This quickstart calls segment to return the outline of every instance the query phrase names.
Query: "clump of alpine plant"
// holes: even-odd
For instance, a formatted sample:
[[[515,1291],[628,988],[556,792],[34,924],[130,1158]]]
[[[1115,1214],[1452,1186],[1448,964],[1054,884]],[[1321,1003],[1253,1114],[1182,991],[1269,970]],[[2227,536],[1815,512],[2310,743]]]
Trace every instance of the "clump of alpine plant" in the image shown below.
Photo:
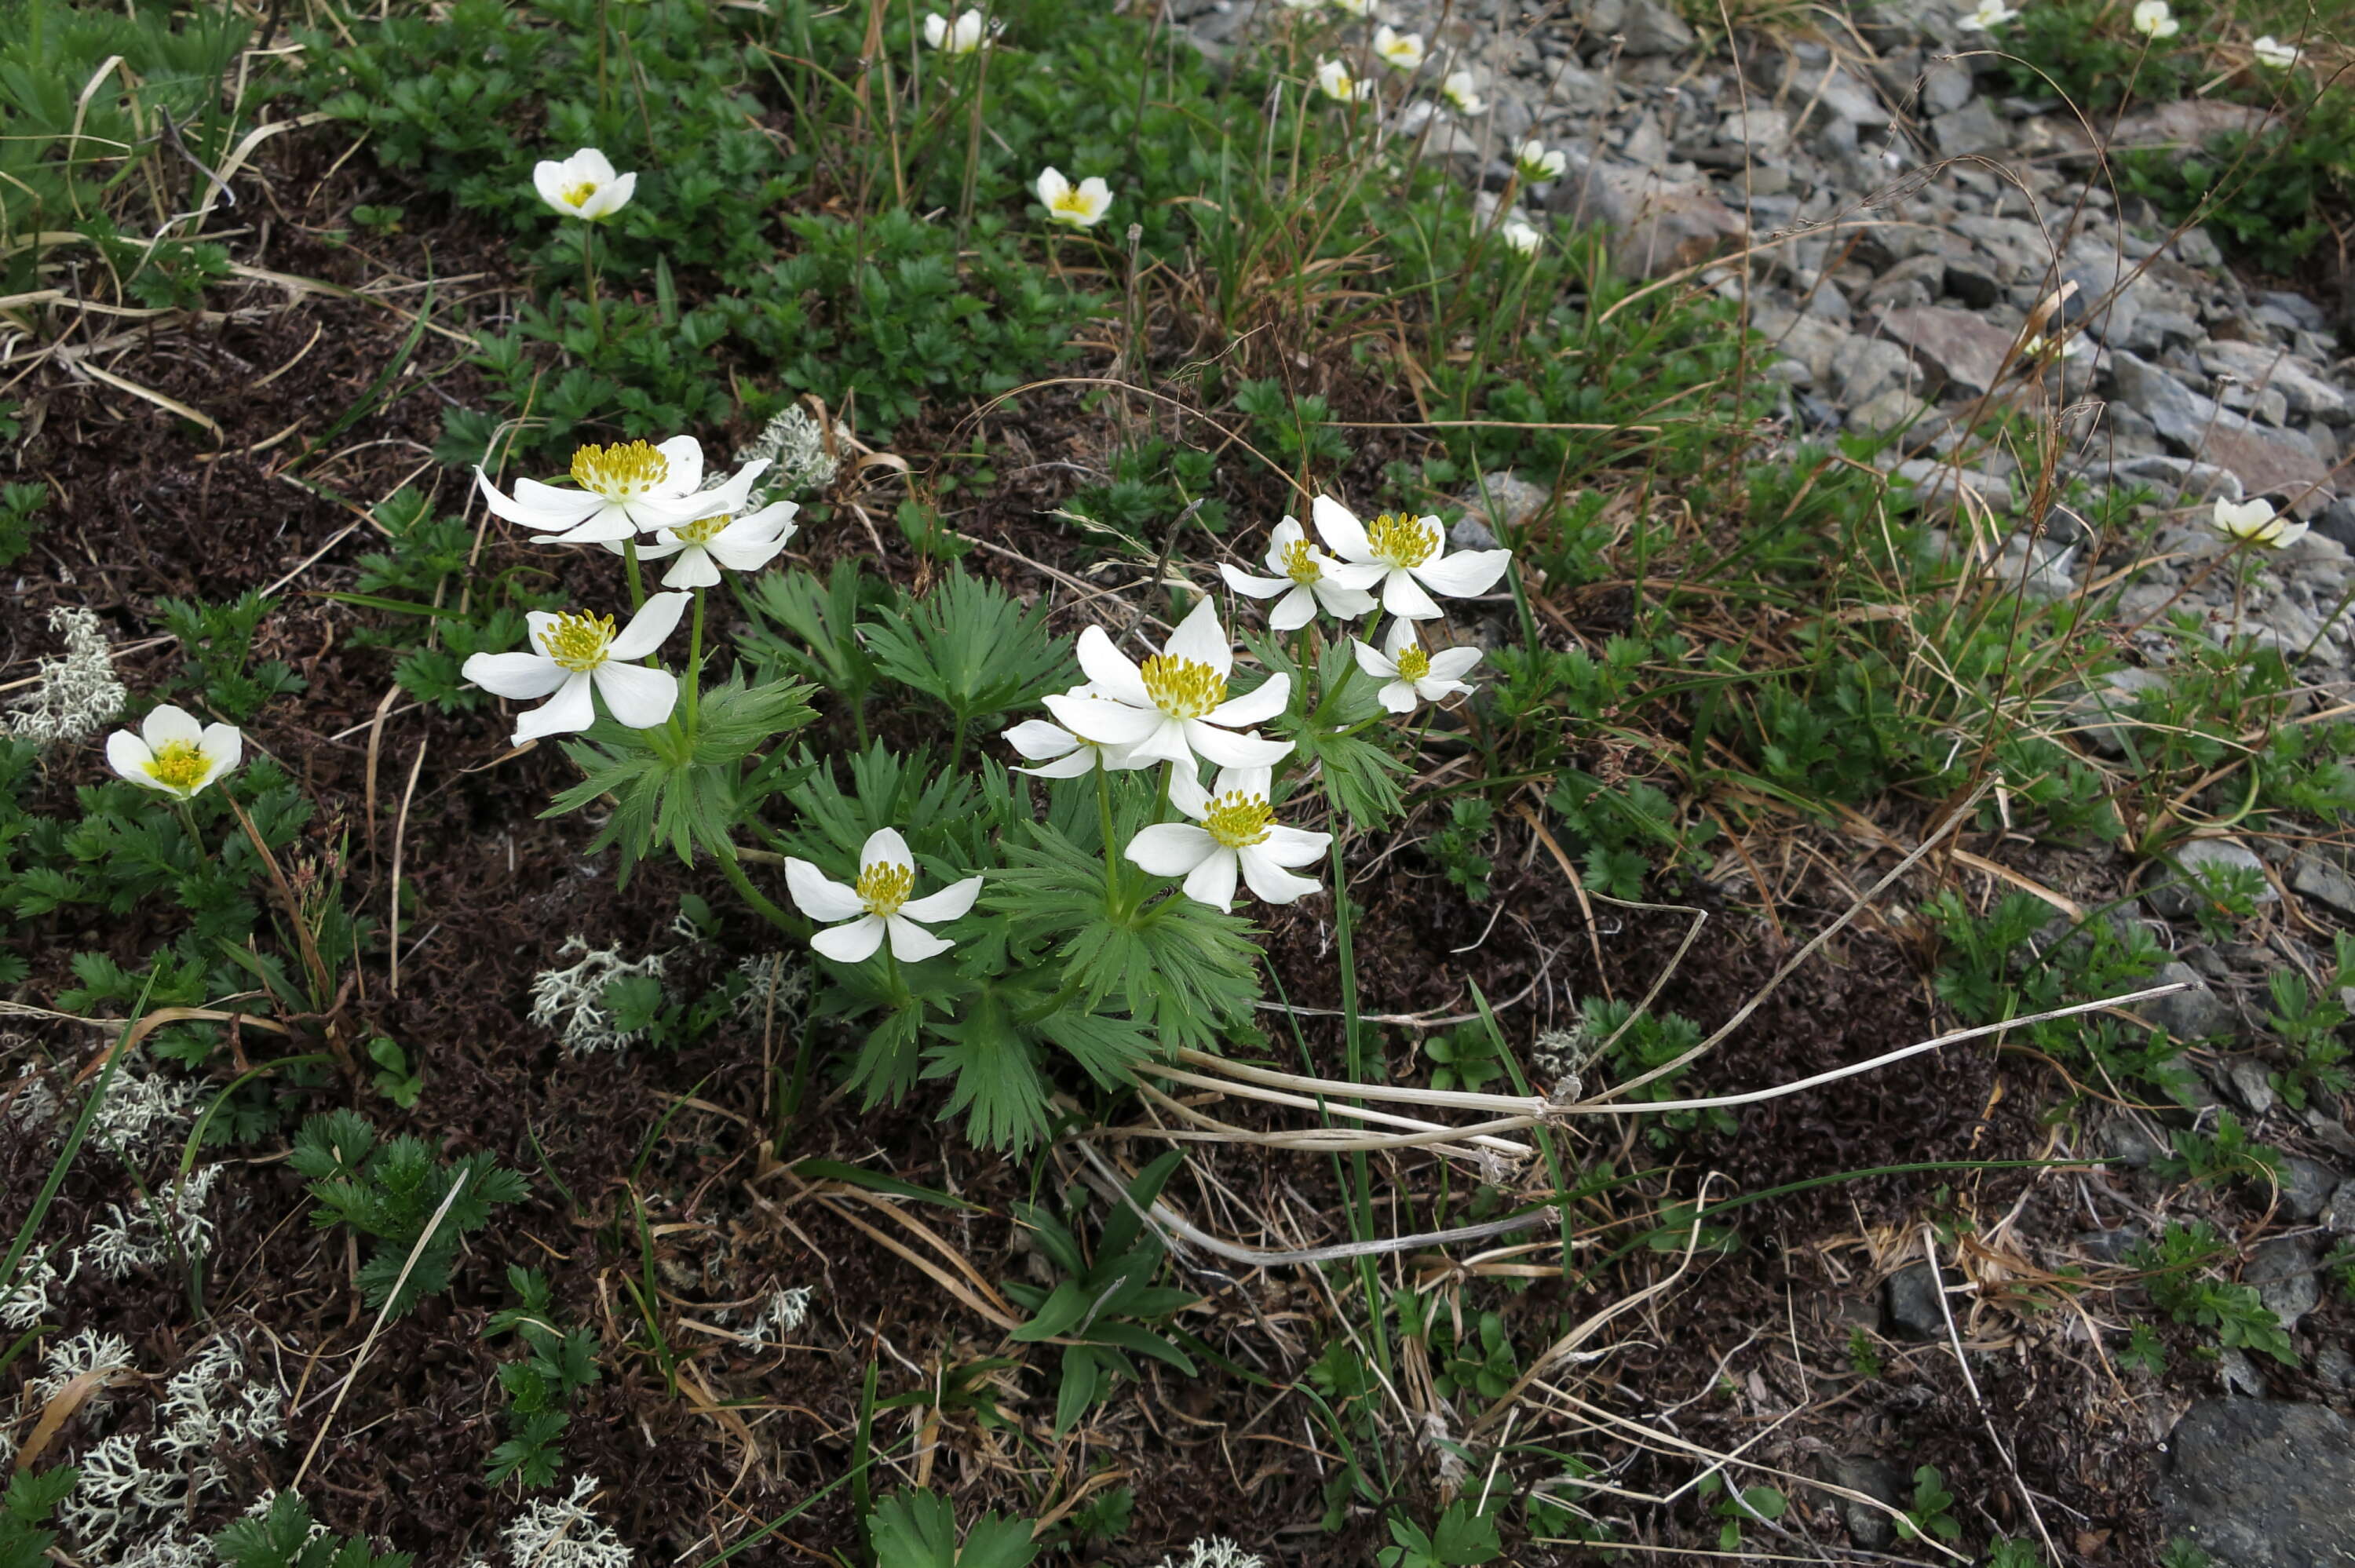
[[[96,613],[81,607],[52,609],[47,620],[49,629],[63,640],[61,654],[39,661],[31,691],[12,704],[1,723],[6,734],[44,747],[85,741],[119,717],[129,697],[112,665],[111,648]]]
[[[848,448],[854,438],[848,426],[836,420],[830,432],[803,406],[794,403],[770,419],[757,437],[736,450],[733,461],[741,467],[766,465],[749,496],[749,503],[763,506],[781,500],[794,500],[826,488],[839,473],[843,461],[838,452]]]
[[[616,980],[663,977],[669,950],[654,950],[636,959],[625,959],[619,946],[593,949],[582,936],[568,936],[558,950],[559,960],[579,955],[574,963],[537,972],[533,980],[528,1018],[538,1025],[556,1032],[568,1055],[577,1058],[599,1053],[621,1051],[645,1036],[645,1029],[623,1030],[604,1000],[608,987]]]

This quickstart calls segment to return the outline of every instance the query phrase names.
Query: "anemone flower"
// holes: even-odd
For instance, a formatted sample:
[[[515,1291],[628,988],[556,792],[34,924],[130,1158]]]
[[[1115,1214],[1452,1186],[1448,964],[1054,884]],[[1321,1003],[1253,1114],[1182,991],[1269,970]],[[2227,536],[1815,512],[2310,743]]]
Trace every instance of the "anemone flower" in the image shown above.
[[[1292,752],[1293,744],[1235,732],[1281,714],[1290,695],[1290,675],[1274,673],[1244,696],[1226,695],[1233,649],[1211,599],[1205,598],[1177,629],[1162,652],[1147,658],[1141,668],[1119,652],[1101,627],[1088,627],[1079,638],[1076,655],[1089,683],[1077,691],[1044,698],[1054,717],[1076,735],[1101,745],[1123,747],[1135,765],[1163,760],[1192,768],[1198,757],[1222,767],[1269,766]]]
[[[1452,694],[1471,693],[1475,688],[1462,678],[1482,657],[1476,647],[1455,646],[1430,654],[1422,648],[1412,620],[1394,618],[1383,649],[1379,651],[1362,641],[1351,641],[1357,664],[1366,674],[1385,683],[1377,692],[1385,709],[1397,714],[1410,713],[1422,702],[1438,703]]]
[[[784,863],[789,895],[802,913],[819,922],[835,922],[811,938],[815,950],[841,963],[858,963],[872,956],[889,937],[892,956],[902,962],[918,962],[948,951],[954,943],[922,928],[926,925],[956,919],[971,909],[984,879],[974,875],[919,900],[911,898],[915,878],[914,858],[899,832],[886,827],[871,834],[861,850],[858,878],[854,887],[830,880],[811,863],[789,856]]]
[[[2268,34],[2255,39],[2252,46],[2253,54],[2257,63],[2275,69],[2288,69],[2297,66],[2303,52],[2294,46],[2283,43]]]
[[[642,560],[677,556],[660,580],[666,588],[709,588],[722,581],[721,567],[742,573],[765,567],[783,548],[796,532],[797,503],[780,501],[748,514],[717,514],[658,530],[653,542],[637,547]],[[620,553],[619,544],[608,544],[607,548]]]
[[[1516,154],[1516,165],[1522,181],[1531,184],[1556,179],[1563,174],[1567,166],[1567,155],[1563,152],[1547,149],[1540,141],[1531,140],[1520,145]]]
[[[2173,37],[2179,29],[2179,24],[2171,15],[2168,0],[2137,0],[2131,12],[2131,21],[2134,27],[2155,41]]]
[[[224,723],[201,726],[195,717],[176,705],[162,705],[148,713],[138,733],[122,729],[111,735],[106,747],[109,764],[119,776],[140,786],[187,801],[240,762],[242,744],[240,730]]]
[[[2016,18],[2020,13],[2016,9],[2006,6],[2001,0],[1978,0],[1976,9],[1958,17],[1955,25],[1959,29],[1966,31],[1989,31]]]
[[[1270,616],[1270,626],[1276,631],[1291,631],[1308,623],[1319,607],[1341,620],[1355,620],[1375,608],[1373,596],[1337,579],[1332,572],[1339,564],[1308,540],[1298,520],[1287,515],[1272,530],[1265,563],[1273,577],[1256,577],[1222,562],[1219,570],[1231,589],[1254,599],[1278,598]]]
[[[2309,524],[2278,514],[2271,502],[2261,496],[2237,504],[2219,497],[2214,503],[2211,527],[2225,537],[2269,549],[2284,549],[2309,533]]]
[[[512,699],[550,698],[544,705],[518,715],[512,738],[514,745],[552,734],[586,730],[595,720],[591,691],[602,696],[613,717],[625,727],[646,730],[666,722],[677,698],[677,678],[669,672],[634,662],[653,652],[672,633],[692,596],[683,591],[651,595],[627,625],[617,631],[613,619],[581,612],[527,612],[530,652],[472,654],[462,668],[463,678],[497,695]]]
[[[682,435],[653,447],[641,440],[607,446],[588,444],[576,450],[569,471],[578,489],[563,489],[522,477],[516,482],[513,499],[500,493],[478,466],[477,485],[489,509],[497,516],[524,527],[555,535],[550,542],[568,544],[609,543],[742,508],[754,480],[770,466],[766,461],[755,461],[718,488],[701,490],[705,461],[698,440]]]
[[[1239,877],[1257,897],[1273,905],[1287,905],[1321,889],[1316,879],[1294,875],[1287,868],[1310,863],[1326,854],[1332,835],[1276,825],[1270,801],[1271,774],[1267,767],[1222,768],[1209,792],[1182,768],[1170,783],[1170,802],[1192,822],[1155,824],[1140,831],[1125,848],[1125,857],[1152,874],[1184,878],[1181,889],[1188,898],[1222,909],[1231,909]]]
[[[1126,747],[1104,745],[1045,719],[1030,719],[1008,727],[1003,736],[1024,758],[1041,766],[1013,768],[1013,771],[1055,779],[1082,777],[1101,768],[1104,772],[1132,770],[1151,765],[1133,759]],[[1092,686],[1082,685],[1065,695],[1083,701],[1095,699]]]
[[[601,150],[583,147],[564,160],[540,161],[534,168],[535,187],[549,206],[563,216],[593,222],[608,218],[627,205],[634,192],[635,172],[619,175]]]
[[[1052,165],[1044,169],[1036,181],[1035,189],[1039,201],[1047,207],[1050,221],[1082,230],[1094,226],[1105,217],[1114,197],[1104,179],[1092,175],[1075,185]]]
[[[929,47],[949,55],[960,56],[971,53],[995,39],[1002,29],[1002,24],[987,23],[981,9],[967,9],[952,19],[938,14],[927,14],[923,25],[923,35]]]
[[[1458,599],[1486,593],[1501,577],[1511,556],[1507,549],[1445,553],[1444,533],[1437,516],[1383,513],[1368,524],[1329,497],[1320,495],[1314,501],[1312,514],[1318,535],[1341,565],[1335,570],[1348,586],[1368,588],[1380,583],[1382,605],[1390,613],[1413,620],[1435,619],[1443,613],[1429,593]]]
[[[1425,60],[1427,52],[1423,37],[1418,33],[1401,34],[1384,24],[1376,29],[1372,44],[1373,54],[1393,69],[1410,73],[1419,69]]]
[[[1337,102],[1353,103],[1369,98],[1375,90],[1374,83],[1355,79],[1345,63],[1335,59],[1319,60],[1316,72],[1316,84],[1326,96]]]
[[[1353,17],[1363,18],[1372,16],[1374,0],[1330,0],[1332,8]]]
[[[1468,70],[1456,70],[1447,74],[1441,84],[1440,92],[1442,97],[1456,114],[1468,118],[1477,116],[1485,111],[1487,106],[1478,91],[1474,73]]]
[[[1506,245],[1518,253],[1526,256],[1534,256],[1542,247],[1541,232],[1521,217],[1510,216],[1497,226],[1498,236]]]

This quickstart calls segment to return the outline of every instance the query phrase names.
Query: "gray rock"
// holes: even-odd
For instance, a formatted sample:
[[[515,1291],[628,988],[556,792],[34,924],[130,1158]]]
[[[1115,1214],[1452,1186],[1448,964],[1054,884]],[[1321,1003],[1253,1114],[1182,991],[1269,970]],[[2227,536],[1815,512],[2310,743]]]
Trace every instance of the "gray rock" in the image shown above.
[[[2005,275],[1995,262],[1977,253],[1964,258],[1950,258],[1945,260],[1943,279],[1945,292],[1977,309],[1983,310],[1996,304],[2005,297]]]
[[[2355,916],[2355,882],[2345,871],[2315,854],[2302,852],[2292,856],[2289,885],[2306,897],[2316,899],[2346,915]]]
[[[2238,474],[2246,493],[2303,494],[2328,481],[2328,471],[2317,461],[2311,447],[2301,440],[2262,430],[2252,421],[2185,386],[2180,380],[2133,354],[2120,350],[2110,355],[2111,371],[2121,399],[2150,418],[2161,435],[2192,457],[2202,457]]]
[[[2016,509],[2009,482],[2001,477],[1955,466],[1943,460],[1914,458],[1900,463],[1891,476],[1913,487],[1912,500],[1927,511],[1950,511],[1965,495],[1998,512],[2009,513]]]
[[[2263,1063],[2253,1057],[2240,1056],[2232,1059],[2223,1065],[2224,1082],[2235,1097],[2253,1118],[2262,1118],[2270,1112],[2277,1103],[2277,1097],[2272,1084],[2270,1072]]]
[[[2214,465],[2165,454],[2148,454],[2115,465],[2119,478],[2171,492],[2179,504],[2209,503],[2220,498],[2236,503],[2245,498],[2239,476]]]
[[[2342,1568],[2350,1520],[2355,1520],[2355,1424],[2320,1405],[2227,1398],[2196,1403],[2174,1429],[2159,1491],[2167,1532],[2187,1535],[2228,1568]]]
[[[1877,1457],[1848,1455],[1836,1460],[1832,1468],[1834,1483],[1900,1510],[1911,1503],[1911,1478],[1899,1467]],[[1850,1499],[1843,1499],[1839,1506],[1851,1542],[1859,1549],[1877,1552],[1888,1550],[1896,1541],[1895,1520],[1887,1512]]]
[[[2273,1311],[2286,1330],[2294,1330],[2301,1319],[2319,1304],[2320,1293],[2315,1254],[2305,1240],[2293,1236],[2277,1236],[2258,1244],[2242,1275],[2243,1283],[2254,1286],[2264,1305]]]
[[[2009,143],[2009,128],[1985,100],[1976,99],[1952,112],[1934,116],[1930,124],[1939,154],[1947,158],[2003,151]]]
[[[1945,423],[1921,397],[1902,387],[1891,387],[1849,410],[1847,422],[1851,429],[1872,435],[1883,435],[1908,429],[1916,440],[1927,441]]]
[[[1975,80],[1968,67],[1959,62],[1944,60],[1932,63],[1924,71],[1922,79],[1921,103],[1923,111],[1933,115],[1946,114],[1961,109],[1975,96]]]
[[[2110,1158],[2130,1169],[2144,1169],[2172,1153],[2167,1144],[2130,1117],[2122,1114],[2112,1117],[2102,1124],[2100,1133],[2101,1140]]]
[[[1625,17],[1618,29],[1625,37],[1624,52],[1633,58],[1679,54],[1692,48],[1697,41],[1694,32],[1672,8],[1655,0],[1627,0]]]
[[[1886,311],[1881,317],[1881,330],[1890,339],[1905,346],[1916,360],[1934,371],[1941,382],[1949,383],[1974,396],[1994,388],[2015,344],[2014,335],[1988,324],[1982,317],[1971,312],[1932,306]]]
[[[1853,408],[1868,403],[1891,387],[1911,387],[1919,380],[1912,359],[1903,346],[1887,340],[1858,334],[1849,337],[1829,355],[1829,371],[1844,401]]]
[[[2339,1183],[2319,1215],[2322,1224],[2335,1235],[2355,1235],[2355,1178]]]
[[[2147,309],[2136,318],[2133,327],[2123,335],[2122,346],[2140,354],[2158,356],[2169,349],[2191,344],[2201,335],[2200,323],[2187,312],[2161,308]]]
[[[1891,1332],[1918,1340],[1946,1338],[1946,1320],[1940,1299],[1943,1280],[1926,1261],[1907,1266],[1884,1281],[1884,1314]]]
[[[2314,1360],[2314,1368],[2317,1378],[2326,1388],[2342,1392],[2355,1391],[2355,1358],[2345,1349],[2336,1344],[2325,1344],[2317,1353]]]
[[[2236,1348],[2228,1348],[2218,1353],[2217,1364],[2221,1380],[2227,1393],[2244,1395],[2253,1399],[2263,1398],[2269,1391],[2264,1374],[2245,1352]]]
[[[2173,864],[2157,863],[2151,870],[2161,885],[2154,885],[2144,895],[2155,912],[2170,918],[2187,917],[2207,896],[2196,885],[2198,879],[2214,874],[2221,870],[2239,870],[2255,874],[2253,896],[2260,905],[2278,900],[2273,886],[2263,877],[2264,863],[2248,846],[2234,838],[2221,837],[2191,840],[2177,848],[2169,858]]]
[[[1456,499],[1465,514],[1449,533],[1451,549],[1490,549],[1497,547],[1499,536],[1509,537],[1524,527],[1552,502],[1551,492],[1512,472],[1491,472]]]
[[[2286,1155],[2282,1162],[2278,1198],[2283,1213],[2298,1223],[2313,1222],[2322,1213],[2339,1182],[2339,1175],[2328,1167],[2299,1155]]]
[[[2177,1041],[2187,1044],[2210,1037],[2237,1033],[2237,1021],[2230,1006],[2211,989],[2203,977],[2188,964],[2171,962],[2162,966],[2152,980],[2158,984],[2185,983],[2190,989],[2140,1003],[2140,1011]]]

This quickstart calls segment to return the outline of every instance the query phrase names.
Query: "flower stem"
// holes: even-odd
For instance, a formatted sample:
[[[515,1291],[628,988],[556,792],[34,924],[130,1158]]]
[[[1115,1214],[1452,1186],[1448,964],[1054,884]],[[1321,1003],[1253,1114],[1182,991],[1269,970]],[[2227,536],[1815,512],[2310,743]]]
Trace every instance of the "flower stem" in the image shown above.
[[[717,857],[724,877],[752,909],[780,929],[798,939],[806,940],[811,933],[809,923],[780,907],[753,886],[736,856],[730,853]]]
[[[693,593],[691,618],[690,650],[685,673],[684,709],[687,736],[691,750],[698,730],[699,686],[704,626],[705,590],[698,588]]]
[[[644,607],[645,597],[634,536],[623,541],[623,553],[634,614]]]
[[[1114,840],[1115,831],[1109,775],[1100,756],[1095,772],[1103,851],[1107,869],[1108,889],[1117,883],[1119,873]]]
[[[1352,906],[1348,889],[1343,848],[1344,824],[1337,821],[1330,848],[1333,885],[1335,941],[1338,966],[1348,1077],[1353,1082],[1364,1082],[1366,1071],[1354,954]],[[1361,1240],[1374,1234],[1369,1166],[1366,1152],[1360,1149],[1350,1155],[1356,1203],[1352,1224]],[[1371,1256],[1359,1259],[1360,1282],[1369,1303],[1380,1302],[1380,1279]],[[1388,1339],[1379,1310],[1374,1315],[1377,1361],[1387,1375],[1391,1361]]]
[[[586,218],[582,220],[581,245],[584,282],[584,298],[592,334],[599,347],[604,346],[604,334],[593,253],[594,222]]]

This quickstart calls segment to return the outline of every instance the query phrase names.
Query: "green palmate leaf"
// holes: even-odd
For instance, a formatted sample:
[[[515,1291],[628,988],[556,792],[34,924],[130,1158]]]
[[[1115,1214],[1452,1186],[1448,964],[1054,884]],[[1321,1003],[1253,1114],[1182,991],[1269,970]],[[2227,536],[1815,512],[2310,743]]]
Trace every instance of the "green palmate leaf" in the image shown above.
[[[1003,1000],[993,988],[983,990],[954,1022],[935,1023],[930,1033],[938,1043],[926,1050],[925,1078],[951,1077],[954,1082],[943,1115],[966,1114],[968,1135],[991,1147],[1022,1150],[1048,1132],[1049,1090],[1039,1073],[1035,1047],[1007,1010]]]
[[[862,709],[878,671],[862,641],[858,627],[862,609],[875,602],[890,602],[895,591],[887,583],[864,576],[856,559],[838,560],[826,582],[803,570],[766,573],[740,587],[739,597],[751,620],[737,641],[746,655],[773,677],[787,675],[816,683],[856,711]]]
[[[59,1467],[41,1473],[19,1472],[12,1478],[0,1499],[0,1568],[48,1568],[48,1551],[55,1540],[55,1531],[44,1528],[53,1510],[74,1491],[80,1472],[73,1467]]]
[[[1294,741],[1296,750],[1293,766],[1316,768],[1334,808],[1360,828],[1377,827],[1396,818],[1404,809],[1400,783],[1410,772],[1387,744],[1388,718],[1378,699],[1378,683],[1357,669],[1348,639],[1337,639],[1320,656],[1316,682],[1310,683],[1276,639],[1246,635],[1246,641],[1271,671],[1292,676],[1291,705],[1268,728]],[[1307,705],[1312,690],[1317,701]]]
[[[902,611],[887,610],[866,631],[866,641],[883,674],[943,702],[962,727],[976,720],[1035,705],[1044,694],[1071,686],[1077,679],[1069,640],[1046,632],[1047,604],[1042,600],[1025,611],[1003,588],[956,568],[944,577],[932,594]]]
[[[879,1502],[868,1525],[878,1568],[1025,1568],[1039,1554],[1029,1521],[987,1513],[975,1522],[959,1548],[953,1509],[947,1500],[927,1490],[894,1494]]]
[[[213,1538],[214,1551],[227,1568],[409,1568],[413,1559],[407,1553],[375,1554],[363,1538],[340,1539],[316,1526],[307,1504],[296,1494],[290,1492],[276,1496],[265,1515],[237,1520]]]

